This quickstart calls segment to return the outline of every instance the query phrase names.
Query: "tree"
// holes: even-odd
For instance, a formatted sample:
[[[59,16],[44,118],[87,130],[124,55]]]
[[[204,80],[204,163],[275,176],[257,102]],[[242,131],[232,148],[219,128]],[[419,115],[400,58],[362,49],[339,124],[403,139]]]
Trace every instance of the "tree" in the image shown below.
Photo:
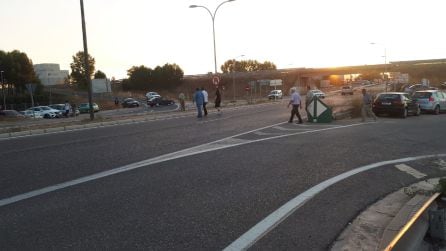
[[[104,79],[106,78],[106,74],[99,70],[94,74],[94,79]]]
[[[166,63],[166,64],[162,66],[158,66],[153,69],[148,68],[143,65],[139,66],[134,66],[127,71],[128,76],[129,78],[125,81],[123,85],[126,90],[130,90],[133,89],[138,90],[161,89],[172,89],[181,84],[184,74],[182,69],[178,65],[174,64],[170,64]]]
[[[264,63],[261,63],[256,60],[244,60],[240,61],[232,60],[228,60],[221,66],[221,70],[225,73],[234,72],[252,72],[266,70],[275,70],[277,69],[275,64],[266,60]]]
[[[80,51],[79,51],[72,57],[74,61],[70,64],[71,70],[71,78],[73,81],[73,83],[77,84],[79,88],[84,89],[88,88],[87,87],[86,72],[86,67],[84,61],[84,52]],[[90,78],[92,77],[95,70],[95,59],[89,55],[88,58],[89,62],[89,66]]]
[[[42,86],[34,70],[32,61],[28,57],[26,54],[17,50],[9,52],[0,51],[0,70],[3,71],[3,77],[7,85],[6,92],[9,95],[11,95],[11,90],[14,89],[16,94],[24,94],[26,89],[26,84],[31,83],[37,84],[36,93],[40,93],[42,89]]]
[[[163,67],[158,66],[154,69],[152,74],[150,78],[150,82],[152,83],[153,87],[158,88],[172,89],[179,85],[180,85],[184,75],[183,71],[178,65],[174,64],[170,64],[166,63],[166,64],[162,66]]]
[[[124,80],[123,86],[125,90],[130,90],[134,89],[139,90],[146,90],[148,89],[149,81],[149,77],[150,77],[152,73],[152,69],[149,68],[143,65],[139,66],[134,66],[127,71],[127,74],[129,78],[125,81]]]

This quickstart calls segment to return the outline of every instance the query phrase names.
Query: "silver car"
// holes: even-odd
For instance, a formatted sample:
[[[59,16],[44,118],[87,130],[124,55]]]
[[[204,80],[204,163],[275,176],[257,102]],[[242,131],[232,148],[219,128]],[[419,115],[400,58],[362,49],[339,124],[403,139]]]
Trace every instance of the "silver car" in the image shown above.
[[[446,93],[438,90],[424,90],[422,91],[417,91],[413,94],[413,98],[416,99],[422,111],[432,112],[432,113],[436,114],[440,114],[440,112],[442,112],[446,111]]]

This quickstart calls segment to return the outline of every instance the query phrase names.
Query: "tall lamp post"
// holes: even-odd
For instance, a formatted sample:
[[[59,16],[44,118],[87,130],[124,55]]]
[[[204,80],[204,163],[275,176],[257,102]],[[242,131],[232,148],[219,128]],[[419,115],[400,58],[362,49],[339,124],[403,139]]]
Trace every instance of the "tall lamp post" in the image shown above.
[[[88,94],[90,118],[92,120],[94,120],[94,113],[92,101],[92,87],[90,74],[89,57],[87,45],[86,29],[84,13],[84,9],[83,0],[80,0],[81,12],[82,24],[83,38],[84,52],[85,76],[87,82],[88,90]]]
[[[238,56],[233,59],[232,68],[233,85],[233,99],[235,102],[235,69],[236,59],[239,58],[246,56],[244,55],[240,55]]]
[[[385,75],[387,71],[387,50],[385,46],[384,47],[384,70],[382,78],[383,78],[383,82],[385,86],[385,92],[387,92],[387,85],[385,77]],[[373,42],[369,43],[372,45],[378,45],[377,43]]]
[[[214,73],[217,74],[217,65],[216,48],[215,29],[215,18],[217,11],[220,7],[221,6],[226,3],[236,1],[234,0],[226,0],[218,5],[213,13],[206,7],[201,5],[190,5],[189,8],[203,8],[207,10],[210,15],[212,20],[213,36],[214,54]]]
[[[3,75],[4,71],[2,71],[4,70],[0,71],[0,75],[2,86],[3,102],[3,110],[6,110],[6,99],[5,90],[4,90],[5,88]]]

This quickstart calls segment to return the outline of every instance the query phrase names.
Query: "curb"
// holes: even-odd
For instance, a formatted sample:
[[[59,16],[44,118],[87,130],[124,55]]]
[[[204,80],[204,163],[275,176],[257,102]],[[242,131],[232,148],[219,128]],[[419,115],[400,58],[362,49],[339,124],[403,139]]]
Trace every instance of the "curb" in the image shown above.
[[[428,194],[432,193],[440,178],[433,178],[428,180],[416,183],[392,193],[375,203],[371,205],[357,216],[342,232],[336,239],[331,246],[330,250],[334,251],[355,250],[381,250],[387,246],[411,217],[429,198]],[[421,228],[418,232],[424,236],[425,232],[420,233],[426,229]]]

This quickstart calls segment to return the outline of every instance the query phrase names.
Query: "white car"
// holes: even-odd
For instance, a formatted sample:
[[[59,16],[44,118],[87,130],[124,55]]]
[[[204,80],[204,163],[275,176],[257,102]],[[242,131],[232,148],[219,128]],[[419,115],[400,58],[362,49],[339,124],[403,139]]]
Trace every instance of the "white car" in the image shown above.
[[[25,116],[25,117],[29,118],[33,118],[38,119],[43,118],[43,117],[40,112],[34,112],[31,110],[24,110],[26,111],[21,111],[19,112]]]
[[[341,95],[345,95],[350,94],[348,95],[353,95],[353,90],[352,86],[343,86],[341,89]]]
[[[145,96],[147,97],[147,101],[148,100],[154,97],[162,97],[156,92],[147,92]]]
[[[51,108],[47,106],[38,106],[36,107],[32,107],[26,110],[32,111],[30,112],[38,113],[44,118],[58,118],[62,116],[62,113],[58,110]]]
[[[283,98],[283,94],[281,90],[272,90],[268,96],[268,99],[281,99]]]
[[[307,91],[310,93],[307,93],[307,96],[310,97],[317,96],[317,97],[322,99],[325,98],[325,92],[324,94],[321,90],[313,89],[315,90],[311,90]]]

